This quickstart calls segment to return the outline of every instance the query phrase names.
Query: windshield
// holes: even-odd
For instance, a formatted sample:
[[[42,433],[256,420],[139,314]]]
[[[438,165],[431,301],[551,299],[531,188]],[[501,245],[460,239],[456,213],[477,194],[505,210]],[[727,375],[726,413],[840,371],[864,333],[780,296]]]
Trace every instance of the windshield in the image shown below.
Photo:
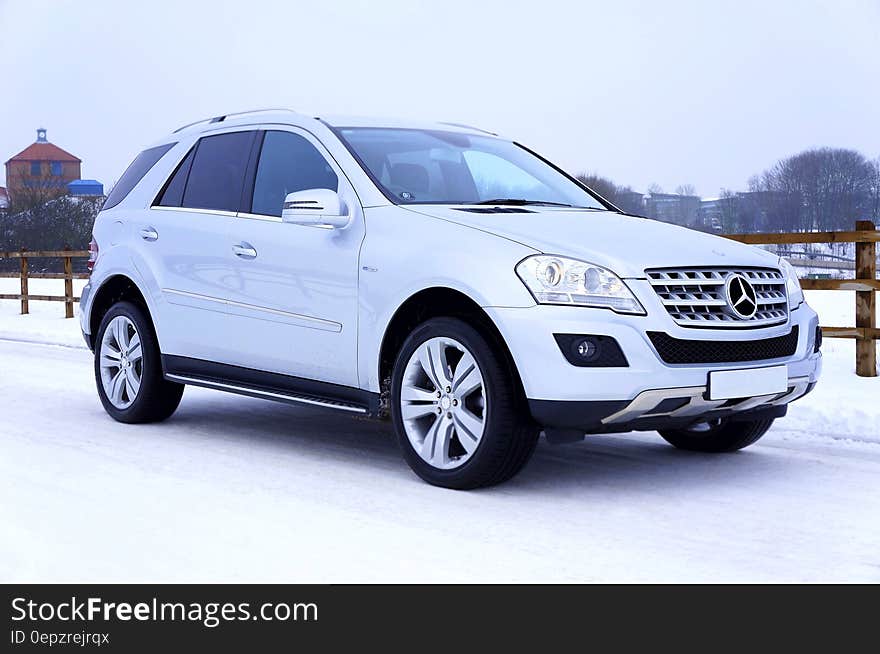
[[[400,204],[466,204],[487,203],[510,204],[541,204],[593,209],[607,209],[604,205],[576,182],[519,145],[502,139],[450,131],[389,128],[342,127],[336,131],[390,200]]]

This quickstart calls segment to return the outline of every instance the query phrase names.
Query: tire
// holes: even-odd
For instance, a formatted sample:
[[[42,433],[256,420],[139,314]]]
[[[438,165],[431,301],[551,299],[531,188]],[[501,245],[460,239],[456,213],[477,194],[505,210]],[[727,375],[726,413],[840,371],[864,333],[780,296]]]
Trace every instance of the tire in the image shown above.
[[[179,405],[184,389],[184,385],[165,380],[162,371],[160,349],[151,323],[144,309],[130,302],[123,301],[113,305],[102,319],[95,341],[94,370],[99,397],[107,413],[117,421],[125,423],[146,423],[162,421],[171,416]]]
[[[692,451],[712,453],[732,452],[750,446],[760,439],[769,430],[775,419],[769,418],[750,421],[732,421],[728,419],[720,419],[717,423],[711,424],[707,430],[699,431],[692,429],[659,430],[660,435],[668,442],[677,448]]]
[[[521,470],[533,454],[540,430],[523,410],[524,405],[506,357],[497,351],[479,331],[462,320],[451,318],[433,318],[415,328],[402,346],[393,367],[391,392],[392,420],[402,452],[413,471],[426,482],[441,487],[463,490],[498,484],[511,478]],[[432,377],[430,361],[446,362],[446,366],[436,365]],[[436,372],[445,367],[442,379]],[[479,378],[480,386],[471,390]]]

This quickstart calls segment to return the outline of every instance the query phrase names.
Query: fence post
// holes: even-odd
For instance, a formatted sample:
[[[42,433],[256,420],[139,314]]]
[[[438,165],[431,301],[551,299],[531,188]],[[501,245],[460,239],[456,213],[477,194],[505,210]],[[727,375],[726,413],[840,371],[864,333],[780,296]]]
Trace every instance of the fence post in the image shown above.
[[[27,248],[23,247],[21,249],[22,255],[20,259],[20,274],[21,314],[29,314],[28,291],[28,259],[24,254]]]
[[[872,290],[856,292],[856,328],[864,328],[863,336],[856,339],[856,372],[858,376],[869,377],[877,376],[876,342],[873,338],[869,337],[876,324],[876,293]],[[856,279],[877,279],[876,252],[876,242],[856,243]],[[876,229],[872,221],[863,220],[856,222],[856,231],[872,231]]]
[[[63,259],[64,270],[65,306],[65,318],[74,318],[73,301],[73,289],[72,266],[71,256],[65,256]],[[70,247],[66,245],[64,248],[65,251],[69,251]]]

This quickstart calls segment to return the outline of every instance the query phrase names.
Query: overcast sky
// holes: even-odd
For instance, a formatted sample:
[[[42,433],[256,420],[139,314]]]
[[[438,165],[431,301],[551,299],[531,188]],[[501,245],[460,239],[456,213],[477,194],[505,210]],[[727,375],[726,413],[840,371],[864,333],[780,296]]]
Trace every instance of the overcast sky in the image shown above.
[[[34,142],[36,127],[47,127],[49,140],[83,159],[83,176],[111,184],[140,148],[180,125],[204,117],[247,108],[286,106],[313,115],[346,113],[463,122],[491,129],[523,142],[573,172],[598,172],[643,191],[654,181],[668,191],[689,182],[704,196],[717,195],[720,188],[744,188],[748,178],[783,157],[812,146],[851,147],[873,157],[880,155],[880,0],[650,1],[456,1],[375,0],[362,2],[238,0],[121,2],[117,0],[0,0],[0,60],[4,68],[0,110],[0,162]]]

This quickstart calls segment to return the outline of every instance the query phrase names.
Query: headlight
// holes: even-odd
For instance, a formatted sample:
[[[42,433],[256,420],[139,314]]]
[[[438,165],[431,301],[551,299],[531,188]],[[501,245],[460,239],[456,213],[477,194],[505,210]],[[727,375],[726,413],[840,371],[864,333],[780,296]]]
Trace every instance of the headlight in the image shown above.
[[[796,309],[800,304],[804,302],[804,295],[800,285],[798,277],[794,267],[784,258],[780,257],[779,261],[781,269],[786,279],[786,289],[788,297],[790,310]]]
[[[537,255],[526,258],[516,266],[516,272],[539,304],[560,304],[607,308],[619,313],[646,315],[644,309],[622,280],[612,272],[600,266],[564,257],[541,255]]]

